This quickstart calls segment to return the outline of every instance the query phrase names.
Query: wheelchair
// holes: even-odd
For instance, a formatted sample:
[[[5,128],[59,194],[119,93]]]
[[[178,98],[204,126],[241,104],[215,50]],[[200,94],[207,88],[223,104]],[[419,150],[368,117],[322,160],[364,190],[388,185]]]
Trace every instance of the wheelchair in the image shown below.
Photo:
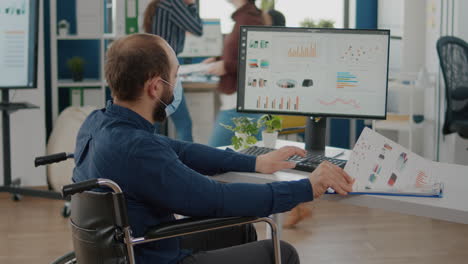
[[[268,217],[237,217],[215,218],[186,218],[160,224],[151,228],[141,237],[133,237],[131,228],[129,224],[125,197],[120,187],[112,180],[98,178],[68,185],[62,187],[62,194],[64,198],[71,196],[71,211],[70,222],[72,229],[72,236],[74,252],[70,252],[59,258],[50,264],[98,264],[105,263],[128,264],[136,264],[133,247],[140,244],[209,231],[235,226],[265,222],[271,227],[273,250],[275,264],[281,264],[280,245],[276,223]],[[74,156],[66,153],[60,153],[37,158],[36,163],[40,165],[44,165],[65,160]],[[98,188],[108,190],[108,192],[94,192]]]

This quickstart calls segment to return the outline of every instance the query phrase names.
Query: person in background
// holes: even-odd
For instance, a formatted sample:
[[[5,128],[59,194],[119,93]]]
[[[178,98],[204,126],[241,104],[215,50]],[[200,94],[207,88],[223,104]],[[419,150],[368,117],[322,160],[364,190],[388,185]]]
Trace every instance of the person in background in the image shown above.
[[[286,26],[286,22],[285,17],[282,13],[276,10],[272,9],[271,9],[267,11],[263,11],[262,15],[265,22],[265,25],[270,26],[279,26],[283,27]]]
[[[181,53],[184,47],[186,31],[198,36],[203,35],[203,23],[198,14],[197,7],[194,0],[153,0],[147,5],[144,15],[143,27],[145,32],[157,35],[165,39],[177,54]],[[171,117],[176,129],[176,138],[184,141],[193,142],[192,129],[192,121],[186,103],[185,97],[182,93],[180,104],[176,111]],[[158,122],[156,126],[156,131],[159,132],[161,126]],[[176,85],[182,85],[179,79]]]
[[[214,125],[213,131],[208,145],[217,147],[218,146],[231,145],[231,139],[234,133],[224,128],[219,124],[234,125],[231,118],[243,116],[250,117],[254,119],[258,119],[260,115],[256,114],[236,113],[237,92],[236,94],[237,86],[238,45],[240,34],[240,25],[264,25],[262,13],[255,5],[255,0],[229,0],[229,2],[235,6],[236,10],[232,15],[232,18],[235,22],[232,32],[225,37],[222,57],[217,62],[215,58],[210,58],[204,61],[205,63],[214,62],[207,72],[209,74],[220,76],[220,81],[218,89],[220,93],[221,104],[221,108]]]

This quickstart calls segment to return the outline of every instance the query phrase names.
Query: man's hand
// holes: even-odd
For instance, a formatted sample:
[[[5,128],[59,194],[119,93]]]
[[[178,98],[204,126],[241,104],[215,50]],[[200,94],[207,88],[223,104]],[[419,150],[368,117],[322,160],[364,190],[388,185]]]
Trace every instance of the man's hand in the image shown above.
[[[343,195],[347,195],[347,193],[352,191],[352,187],[356,179],[351,178],[344,170],[337,166],[327,161],[324,161],[310,174],[309,179],[312,186],[314,199],[318,198],[326,192],[328,188],[332,188],[339,194]]]
[[[206,72],[208,74],[210,74],[218,76],[222,76],[226,74],[226,72],[224,62],[223,60],[219,61],[214,62]]]
[[[295,167],[297,163],[285,161],[292,156],[297,155],[302,156],[300,157],[305,157],[306,151],[297,147],[287,146],[288,147],[283,147],[275,151],[265,154],[258,156],[256,160],[256,171],[262,173],[270,174],[283,169],[290,169]]]

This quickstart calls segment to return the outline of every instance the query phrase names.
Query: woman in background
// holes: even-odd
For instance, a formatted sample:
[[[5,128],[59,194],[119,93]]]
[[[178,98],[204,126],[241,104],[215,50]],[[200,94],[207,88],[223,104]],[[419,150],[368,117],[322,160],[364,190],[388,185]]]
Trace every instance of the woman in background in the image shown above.
[[[256,114],[237,113],[236,109],[237,95],[237,79],[238,51],[240,32],[240,25],[264,25],[262,13],[255,5],[255,0],[228,0],[237,10],[232,14],[232,18],[235,22],[232,32],[225,37],[222,58],[216,62],[216,58],[212,58],[205,60],[206,63],[215,62],[206,73],[220,76],[220,81],[218,89],[220,93],[221,104],[221,108],[214,125],[214,128],[210,140],[209,145],[216,147],[226,145],[231,145],[231,139],[234,133],[224,128],[219,124],[234,125],[231,118],[244,116],[258,119],[260,115]]]
[[[198,14],[197,7],[194,0],[153,0],[147,5],[144,15],[143,27],[145,32],[157,35],[165,39],[177,54],[181,53],[184,47],[186,31],[198,36],[203,35],[203,23]],[[190,142],[193,142],[192,129],[192,121],[186,103],[184,94],[178,108],[170,117],[174,123],[176,129],[177,139]],[[157,124],[156,129],[158,133],[161,125]],[[182,85],[179,79],[176,85]]]

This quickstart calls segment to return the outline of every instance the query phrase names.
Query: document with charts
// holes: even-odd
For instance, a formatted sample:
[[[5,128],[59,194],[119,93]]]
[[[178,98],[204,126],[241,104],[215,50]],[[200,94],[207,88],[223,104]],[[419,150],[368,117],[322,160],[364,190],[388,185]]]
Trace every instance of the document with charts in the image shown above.
[[[436,170],[437,163],[426,159],[408,150],[403,147],[368,128],[365,128],[355,146],[344,170],[352,177],[356,179],[353,189],[353,194],[367,194],[384,195],[407,196],[436,197],[442,197],[443,184],[439,180],[436,174]]]

